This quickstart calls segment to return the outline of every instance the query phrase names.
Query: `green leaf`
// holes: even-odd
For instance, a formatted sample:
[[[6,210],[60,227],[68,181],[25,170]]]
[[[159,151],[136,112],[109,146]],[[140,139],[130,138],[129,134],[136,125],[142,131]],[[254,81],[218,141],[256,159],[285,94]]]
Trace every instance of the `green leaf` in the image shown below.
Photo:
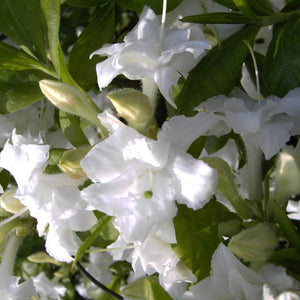
[[[190,73],[181,91],[176,100],[178,108],[178,114],[184,114],[188,116],[195,115],[194,108],[202,102],[211,97],[222,94],[228,94],[236,85],[241,75],[241,67],[249,50],[243,41],[246,40],[252,43],[260,27],[251,25],[245,27],[225,40],[219,45],[217,45],[211,50],[208,53]]]
[[[228,164],[222,159],[218,157],[207,157],[202,160],[207,164],[218,171],[218,181],[217,190],[221,192],[231,203],[241,217],[247,219],[252,216],[252,212],[243,200],[239,195],[234,179],[232,172]]]
[[[90,146],[89,142],[82,130],[78,119],[77,117],[73,115],[60,110],[59,114],[60,120],[60,125],[63,132],[65,136],[71,144],[75,147]]]
[[[139,278],[139,279],[127,285],[123,288],[121,293],[126,297],[129,299],[136,300],[145,300],[144,289],[144,282],[145,278]]]
[[[83,89],[90,90],[97,81],[96,72],[96,63],[97,63],[105,58],[99,58],[99,56],[95,56],[91,59],[89,58],[91,53],[103,46],[104,43],[112,42],[115,29],[115,18],[113,1],[111,3],[99,9],[88,26],[84,30],[79,37],[71,51],[69,59],[69,68],[72,76]]]
[[[193,23],[210,24],[244,24],[255,23],[255,21],[249,18],[242,14],[236,13],[226,13],[218,12],[216,13],[209,13],[198,15],[187,16],[181,19],[180,21]]]
[[[178,205],[178,212],[176,216],[173,220],[176,233],[177,244],[171,246],[183,263],[187,265],[194,273],[198,278],[200,280],[208,276],[210,271],[210,262],[213,254],[219,243],[218,232],[218,223],[232,219],[234,214],[230,213],[224,206],[216,201],[212,200],[200,210],[195,211],[186,207],[185,205]]]
[[[145,278],[144,281],[144,288],[145,300],[172,300],[172,299],[169,295],[160,285],[160,284],[154,281],[149,278]]]
[[[8,171],[4,169],[0,172],[0,185],[2,186],[3,190],[6,190],[7,187],[10,182],[11,175],[10,175],[9,171]]]
[[[80,258],[88,249],[93,243],[98,236],[112,218],[111,216],[105,216],[105,217],[100,219],[96,225],[91,229],[92,233],[89,236],[80,246],[77,251],[74,262],[73,263],[73,267],[74,267],[76,263]]]
[[[247,0],[233,0],[233,1],[237,8],[241,11],[247,16],[251,18],[255,18],[256,16],[255,12],[253,11],[251,6],[249,4]]]
[[[300,58],[299,54],[300,44],[300,17],[296,15],[289,19],[287,23],[280,25],[274,33],[274,35],[267,52],[263,74],[263,79],[267,89],[272,94],[274,94],[280,97],[284,96],[288,91],[300,85]]]
[[[30,54],[31,54],[45,62],[47,62],[44,37],[45,34],[44,29],[45,29],[44,22],[39,0],[19,0],[15,1],[5,0],[0,0],[0,32],[9,37],[25,51]]]
[[[155,12],[156,14],[161,15],[162,13],[162,1],[152,0],[116,0],[116,3],[123,7],[133,10],[137,12],[141,12],[144,7],[144,6],[148,6],[152,8]],[[176,8],[183,0],[168,0],[167,5],[167,11],[170,11]]]
[[[109,2],[109,0],[67,0],[66,3],[73,6],[84,7],[89,8],[87,7],[91,7],[103,5]]]
[[[0,81],[0,113],[3,114],[16,111],[33,103],[43,98],[43,94],[40,90],[38,83],[34,82],[16,82],[16,83]]]
[[[1,42],[0,43],[0,69],[13,70],[20,71],[24,70],[33,69],[40,70],[50,75],[55,76],[55,74],[50,70],[39,62],[35,60],[24,52],[13,47],[5,43]]]
[[[65,149],[50,149],[49,155],[48,164],[44,171],[44,173],[49,174],[55,174],[60,173],[62,172],[58,166],[57,166],[59,162],[60,158],[61,158],[65,151]]]
[[[59,36],[60,14],[60,0],[40,0],[42,9],[45,16],[48,31],[47,31],[50,50],[50,56],[53,64],[57,73],[60,75],[60,71],[59,46]]]
[[[206,152],[209,154],[215,153],[225,146],[228,141],[230,137],[230,134],[228,134],[220,137],[212,136],[210,136],[206,137],[205,148]]]
[[[286,268],[288,273],[289,275],[289,273],[294,276],[298,280],[300,280],[300,254],[297,250],[293,248],[288,248],[290,249],[282,249],[274,252],[273,256],[268,260],[272,263],[276,265],[280,265]]]
[[[270,15],[274,14],[273,6],[269,0],[247,0],[248,4],[257,15],[262,15],[262,16],[266,15]]]

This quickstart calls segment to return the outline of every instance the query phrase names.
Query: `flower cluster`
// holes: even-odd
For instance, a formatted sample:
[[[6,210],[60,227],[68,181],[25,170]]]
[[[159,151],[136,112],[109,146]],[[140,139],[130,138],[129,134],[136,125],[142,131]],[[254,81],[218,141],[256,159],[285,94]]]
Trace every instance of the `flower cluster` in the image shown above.
[[[299,27],[299,6],[281,1],[264,1],[259,5],[250,1],[214,1],[202,0],[162,1],[162,17],[155,14],[160,6],[157,1],[146,1],[150,6],[140,7],[139,1],[90,1],[76,0],[36,4],[41,15],[40,38],[48,36],[47,42],[35,41],[35,35],[18,6],[0,3],[0,30],[9,38],[0,44],[0,87],[0,147],[0,254],[0,295],[4,300],[43,299],[106,299],[106,293],[117,299],[194,300],[236,299],[265,300],[300,299],[300,235],[299,231],[300,209],[300,86],[299,78],[282,64],[281,55],[299,66],[299,54],[295,54],[289,35]],[[65,22],[73,11],[60,9],[71,5],[79,6],[78,10],[90,16],[90,24],[84,29],[71,47],[69,41],[59,42],[59,17]],[[2,25],[2,12],[20,15],[20,22],[27,23],[28,37],[33,34],[32,43],[17,35],[15,20],[10,27]],[[101,23],[104,35],[96,38],[95,29]],[[111,44],[114,21],[117,25],[114,39],[120,42]],[[281,74],[281,81],[274,77],[274,70]],[[69,60],[69,66],[64,62],[63,51]],[[81,58],[88,62],[77,67]],[[284,53],[282,40],[289,50]],[[48,58],[44,48],[49,45]],[[298,36],[293,43],[300,45]]]

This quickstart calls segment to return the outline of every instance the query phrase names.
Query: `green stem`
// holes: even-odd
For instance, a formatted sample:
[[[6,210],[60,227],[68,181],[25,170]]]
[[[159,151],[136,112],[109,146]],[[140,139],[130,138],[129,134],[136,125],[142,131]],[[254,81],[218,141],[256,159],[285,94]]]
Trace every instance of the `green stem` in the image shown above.
[[[245,143],[246,148],[247,152],[247,160],[248,172],[249,196],[252,201],[253,200],[260,202],[261,201],[263,197],[262,180],[262,151],[259,149],[251,145],[246,141],[244,141]]]

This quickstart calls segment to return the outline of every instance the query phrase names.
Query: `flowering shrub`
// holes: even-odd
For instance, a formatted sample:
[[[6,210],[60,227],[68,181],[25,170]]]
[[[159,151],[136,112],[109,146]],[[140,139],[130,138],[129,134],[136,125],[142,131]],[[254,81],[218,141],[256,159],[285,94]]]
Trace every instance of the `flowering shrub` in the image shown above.
[[[171,299],[240,300],[300,299],[300,144],[298,140],[300,132],[300,6],[298,1],[252,0],[165,0],[161,1],[93,0],[20,0],[16,1],[0,1],[0,189],[0,299],[129,299],[166,300]]]

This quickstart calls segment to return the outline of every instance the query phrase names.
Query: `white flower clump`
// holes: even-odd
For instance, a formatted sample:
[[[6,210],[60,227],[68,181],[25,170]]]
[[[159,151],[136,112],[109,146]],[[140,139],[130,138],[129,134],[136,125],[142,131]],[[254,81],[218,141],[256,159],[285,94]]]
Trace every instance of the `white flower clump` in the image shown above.
[[[97,64],[96,68],[99,88],[101,89],[107,86],[117,75],[121,74],[125,75],[128,79],[135,80],[151,78],[156,84],[162,94],[169,103],[175,107],[172,94],[172,86],[176,85],[182,74],[186,78],[188,73],[199,61],[205,50],[210,48],[209,42],[205,40],[203,33],[200,29],[195,33],[191,34],[191,29],[181,29],[173,28],[165,30],[161,42],[160,37],[161,26],[159,19],[150,7],[145,7],[140,16],[140,20],[133,30],[124,37],[124,43],[116,43],[112,45],[106,45],[92,54],[102,55],[110,56],[104,61]]]
[[[103,113],[100,117],[101,122],[111,131],[111,135],[106,139],[95,146],[86,156],[81,163],[83,169],[87,175],[94,183],[82,191],[82,197],[95,209],[116,217],[115,225],[126,242],[143,241],[152,229],[164,240],[171,243],[176,241],[172,219],[177,214],[177,208],[175,204],[175,199],[180,203],[185,204],[192,209],[199,209],[207,203],[214,192],[217,182],[217,173],[202,161],[194,159],[175,142],[180,140],[179,132],[172,145],[171,134],[166,134],[169,138],[164,140],[164,134],[159,134],[157,141],[145,137],[107,113]]]
[[[80,194],[77,186],[83,182],[72,179],[65,174],[44,174],[43,172],[47,164],[49,153],[49,146],[41,144],[41,139],[35,139],[18,135],[14,132],[10,141],[6,143],[0,155],[0,166],[8,170],[14,177],[17,183],[18,188],[14,196],[19,199],[22,204],[29,209],[30,215],[37,219],[37,229],[40,235],[47,235],[46,248],[49,254],[59,261],[64,261],[68,262],[72,261],[71,255],[75,254],[80,243],[80,240],[73,231],[85,231],[91,228],[96,220],[92,212],[87,211],[85,202],[80,198]]]
[[[266,287],[272,291],[272,295],[277,295],[281,292],[300,288],[300,282],[287,275],[283,267],[279,267],[269,264],[263,266],[258,273],[242,264],[231,252],[225,245],[220,244],[213,255],[211,265],[211,272],[210,276],[201,281],[197,284],[191,287],[189,291],[185,293],[183,300],[190,300],[195,299],[200,300],[233,300],[231,299],[239,300],[243,299],[252,300],[263,299],[263,293],[266,294]]]

